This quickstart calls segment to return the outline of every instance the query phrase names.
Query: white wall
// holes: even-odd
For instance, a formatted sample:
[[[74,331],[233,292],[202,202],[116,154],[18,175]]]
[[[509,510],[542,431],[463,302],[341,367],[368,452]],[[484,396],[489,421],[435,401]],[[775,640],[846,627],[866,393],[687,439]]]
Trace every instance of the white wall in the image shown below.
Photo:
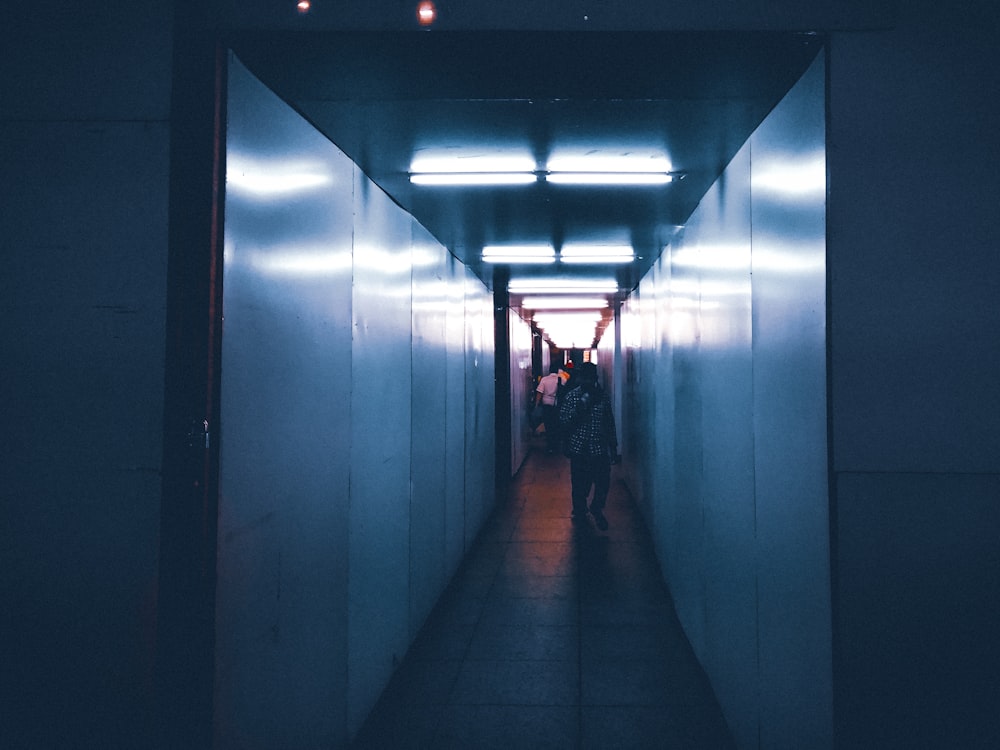
[[[530,326],[514,313],[508,310],[508,321],[510,356],[509,363],[511,390],[510,408],[511,428],[511,474],[518,472],[531,447],[529,437],[531,433],[529,413],[535,399],[535,384],[532,373],[532,332]]]
[[[221,748],[343,746],[363,722],[494,504],[492,295],[343,155],[234,60],[231,64],[229,106],[218,573],[216,617],[216,745]],[[271,190],[293,176],[306,179],[299,189]]]
[[[729,165],[624,309],[623,323],[626,377],[625,416],[632,436],[627,447],[626,473],[652,526],[660,560],[682,624],[710,678],[740,747],[832,747],[832,696],[828,496],[826,452],[824,66],[821,57],[774,110]]]

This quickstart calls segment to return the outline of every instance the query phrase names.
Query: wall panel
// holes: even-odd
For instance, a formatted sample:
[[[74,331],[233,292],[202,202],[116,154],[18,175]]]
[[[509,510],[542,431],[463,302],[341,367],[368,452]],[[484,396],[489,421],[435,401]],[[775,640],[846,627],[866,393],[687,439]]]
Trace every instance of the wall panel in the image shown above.
[[[514,313],[508,311],[510,353],[511,411],[511,474],[516,473],[527,456],[530,449],[529,437],[531,432],[529,413],[535,399],[535,382],[532,376],[532,332],[529,325]]]
[[[449,571],[453,573],[458,568],[466,548],[466,450],[465,446],[467,402],[466,391],[466,338],[465,267],[449,254],[447,261],[446,376],[446,423],[444,459],[445,463],[445,503],[446,559]]]
[[[493,295],[470,270],[466,270],[465,281],[465,444],[465,540],[466,550],[471,545],[494,506],[495,496],[495,459],[494,342]]]
[[[349,726],[352,732],[359,727],[409,644],[409,631],[411,387],[411,219],[356,168],[354,213],[353,340],[352,344],[350,559],[349,610]]]
[[[347,159],[234,61],[230,73],[224,284],[225,327],[222,356],[219,530],[216,614],[216,741],[218,748],[254,748],[331,743],[344,734],[346,681],[348,505],[351,350],[351,234],[354,167]]]
[[[743,739],[757,736],[758,649],[755,492],[754,481],[755,442],[753,404],[754,374],[751,332],[751,148],[745,145],[727,167],[726,177],[706,194],[696,215],[688,222],[682,241],[669,258],[675,275],[683,278],[672,289],[675,305],[695,305],[702,392],[703,459],[700,479],[704,525],[703,552],[704,558],[705,656],[708,673],[720,676],[714,684],[737,737]],[[685,269],[697,268],[697,285],[687,286],[689,277]]]
[[[762,745],[782,744],[789,736],[813,748],[830,747],[832,732],[832,637],[830,587],[830,528],[826,417],[826,205],[825,114],[822,106],[825,84],[823,59],[819,59],[752,136],[753,246],[753,346],[756,507],[758,547],[758,600]]]
[[[638,332],[638,349],[630,335],[626,356],[630,441],[639,442],[639,462],[626,463],[626,477],[651,523],[660,561],[684,630],[707,672],[740,747],[830,747],[832,699],[828,496],[826,466],[824,139],[823,60],[812,67],[733,160],[626,304],[629,331]],[[794,198],[776,198],[768,189],[800,187]],[[645,415],[638,404],[649,405],[654,416]]]
[[[448,289],[446,277],[448,255],[436,240],[415,220],[412,224],[412,345],[410,353],[412,366],[411,471],[410,522],[410,633],[417,633],[449,578],[446,554],[445,454],[447,399],[447,368],[446,349]],[[393,382],[395,367],[387,373],[386,384]]]
[[[220,521],[216,641],[216,744],[219,748],[344,747],[362,724],[495,503],[492,293],[360,171],[355,165],[234,61],[230,86],[227,180]]]

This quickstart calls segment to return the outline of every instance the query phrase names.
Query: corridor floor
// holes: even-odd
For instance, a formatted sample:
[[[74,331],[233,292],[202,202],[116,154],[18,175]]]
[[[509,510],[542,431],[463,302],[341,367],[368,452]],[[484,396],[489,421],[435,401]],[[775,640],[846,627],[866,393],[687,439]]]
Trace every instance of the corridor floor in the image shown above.
[[[625,487],[614,475],[606,513],[611,529],[600,533],[591,520],[574,526],[569,516],[569,462],[564,457],[547,455],[537,444],[513,483],[507,502],[501,502],[425,625],[351,747],[357,750],[414,748],[478,750],[651,748],[703,750],[730,749],[734,745],[711,689],[679,625],[640,515]]]

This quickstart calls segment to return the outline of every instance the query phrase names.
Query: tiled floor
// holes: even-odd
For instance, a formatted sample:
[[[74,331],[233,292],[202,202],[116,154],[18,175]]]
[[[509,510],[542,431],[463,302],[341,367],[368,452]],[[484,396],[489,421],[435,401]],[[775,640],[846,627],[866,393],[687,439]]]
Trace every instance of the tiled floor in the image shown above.
[[[446,749],[599,748],[715,750],[734,746],[712,691],[681,630],[657,566],[648,534],[624,486],[613,478],[607,511],[611,529],[601,534],[591,522],[574,526],[569,517],[569,461],[536,448],[516,478],[508,501],[501,504],[423,629],[352,746],[358,750],[420,748]]]

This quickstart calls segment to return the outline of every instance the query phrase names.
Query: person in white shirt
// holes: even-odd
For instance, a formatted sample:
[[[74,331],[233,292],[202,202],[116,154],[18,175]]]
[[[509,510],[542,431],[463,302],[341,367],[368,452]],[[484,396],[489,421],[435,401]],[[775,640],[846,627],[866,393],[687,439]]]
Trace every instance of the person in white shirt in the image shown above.
[[[547,453],[552,454],[558,450],[560,428],[557,404],[557,392],[560,381],[558,373],[558,366],[554,366],[549,374],[541,378],[536,389],[536,405],[541,404],[543,412],[543,422],[545,426],[546,445]]]

